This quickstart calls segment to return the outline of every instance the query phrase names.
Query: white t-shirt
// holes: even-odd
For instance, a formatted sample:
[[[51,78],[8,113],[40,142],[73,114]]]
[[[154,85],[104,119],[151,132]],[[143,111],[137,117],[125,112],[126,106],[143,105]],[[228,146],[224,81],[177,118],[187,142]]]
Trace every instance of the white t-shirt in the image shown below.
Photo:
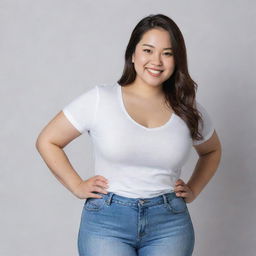
[[[122,95],[121,87],[116,81],[113,85],[97,85],[90,89],[74,99],[62,109],[65,115],[74,127],[83,134],[86,130],[92,140],[95,165],[95,175],[101,175],[109,180],[109,187],[106,191],[115,193],[119,195],[134,198],[151,198],[166,193],[174,191],[175,183],[180,177],[182,167],[185,163],[188,157],[193,145],[197,145],[209,139],[214,131],[213,124],[209,115],[202,105],[196,101],[197,107],[202,114],[204,125],[202,132],[204,139],[200,141],[193,141],[186,123],[177,115],[174,112],[168,122],[161,126],[154,128],[148,128],[138,123],[129,115],[124,106]]]

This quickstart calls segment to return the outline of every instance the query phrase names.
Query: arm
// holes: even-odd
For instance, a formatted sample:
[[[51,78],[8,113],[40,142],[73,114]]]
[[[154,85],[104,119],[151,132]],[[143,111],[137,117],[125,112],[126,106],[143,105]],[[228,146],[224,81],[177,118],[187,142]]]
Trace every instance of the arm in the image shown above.
[[[208,183],[215,173],[216,172],[220,162],[222,152],[221,149],[221,144],[217,134],[215,130],[214,132],[210,139],[203,143],[199,145],[195,145],[194,147],[197,152],[199,156],[199,158],[196,165],[192,175],[187,184],[189,186],[193,193],[196,198],[199,194]]]
[[[38,137],[36,143],[36,147],[38,151],[48,167],[57,179],[69,190],[74,194],[75,189],[83,180],[74,169],[71,164],[68,158],[63,149],[67,144],[82,134],[74,128],[66,118],[63,112],[61,110],[49,123],[41,132]]]

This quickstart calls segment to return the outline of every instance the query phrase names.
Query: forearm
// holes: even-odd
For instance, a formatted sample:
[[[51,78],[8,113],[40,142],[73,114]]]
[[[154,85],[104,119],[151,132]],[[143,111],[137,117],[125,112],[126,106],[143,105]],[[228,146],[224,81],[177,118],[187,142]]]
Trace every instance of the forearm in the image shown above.
[[[42,158],[50,170],[59,181],[70,191],[74,194],[75,188],[83,181],[82,179],[74,169],[71,164],[63,149],[51,143],[47,142],[38,141],[36,145],[36,147]]]
[[[192,175],[189,180],[187,184],[193,192],[196,198],[199,194],[208,183],[215,173],[216,172],[220,162],[221,156],[221,152],[218,150],[203,156],[200,156],[198,160]]]

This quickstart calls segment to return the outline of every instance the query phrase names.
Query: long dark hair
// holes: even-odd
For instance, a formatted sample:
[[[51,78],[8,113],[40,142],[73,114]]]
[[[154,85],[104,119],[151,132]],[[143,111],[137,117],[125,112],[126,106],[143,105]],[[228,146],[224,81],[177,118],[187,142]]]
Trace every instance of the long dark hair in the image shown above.
[[[198,86],[192,79],[189,74],[187,64],[186,48],[182,33],[174,21],[170,18],[162,14],[157,14],[155,15],[151,14],[140,21],[135,27],[131,34],[130,39],[125,52],[125,63],[123,73],[121,77],[117,82],[122,86],[132,83],[136,77],[136,72],[132,60],[132,56],[135,51],[136,46],[141,39],[144,33],[153,28],[161,28],[169,32],[172,45],[175,67],[174,71],[170,78],[165,81],[162,88],[165,96],[165,101],[169,103],[176,114],[185,121],[190,131],[191,138],[195,140],[201,140],[203,137],[199,130],[199,122],[203,122],[200,111],[196,108],[195,99],[196,91]]]

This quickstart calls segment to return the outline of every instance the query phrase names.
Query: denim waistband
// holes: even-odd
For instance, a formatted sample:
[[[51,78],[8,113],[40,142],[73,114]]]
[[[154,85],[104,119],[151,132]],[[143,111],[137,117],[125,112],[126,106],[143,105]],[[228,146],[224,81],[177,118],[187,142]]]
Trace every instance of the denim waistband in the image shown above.
[[[108,192],[108,194],[105,194],[98,192],[95,193],[101,195],[104,200],[105,200],[107,204],[111,204],[111,202],[118,202],[124,205],[133,206],[131,205],[135,206],[139,204],[145,206],[151,206],[166,203],[170,202],[173,198],[177,198],[176,194],[175,192],[171,192],[160,195],[155,197],[149,198],[131,198],[118,195],[112,192]]]

